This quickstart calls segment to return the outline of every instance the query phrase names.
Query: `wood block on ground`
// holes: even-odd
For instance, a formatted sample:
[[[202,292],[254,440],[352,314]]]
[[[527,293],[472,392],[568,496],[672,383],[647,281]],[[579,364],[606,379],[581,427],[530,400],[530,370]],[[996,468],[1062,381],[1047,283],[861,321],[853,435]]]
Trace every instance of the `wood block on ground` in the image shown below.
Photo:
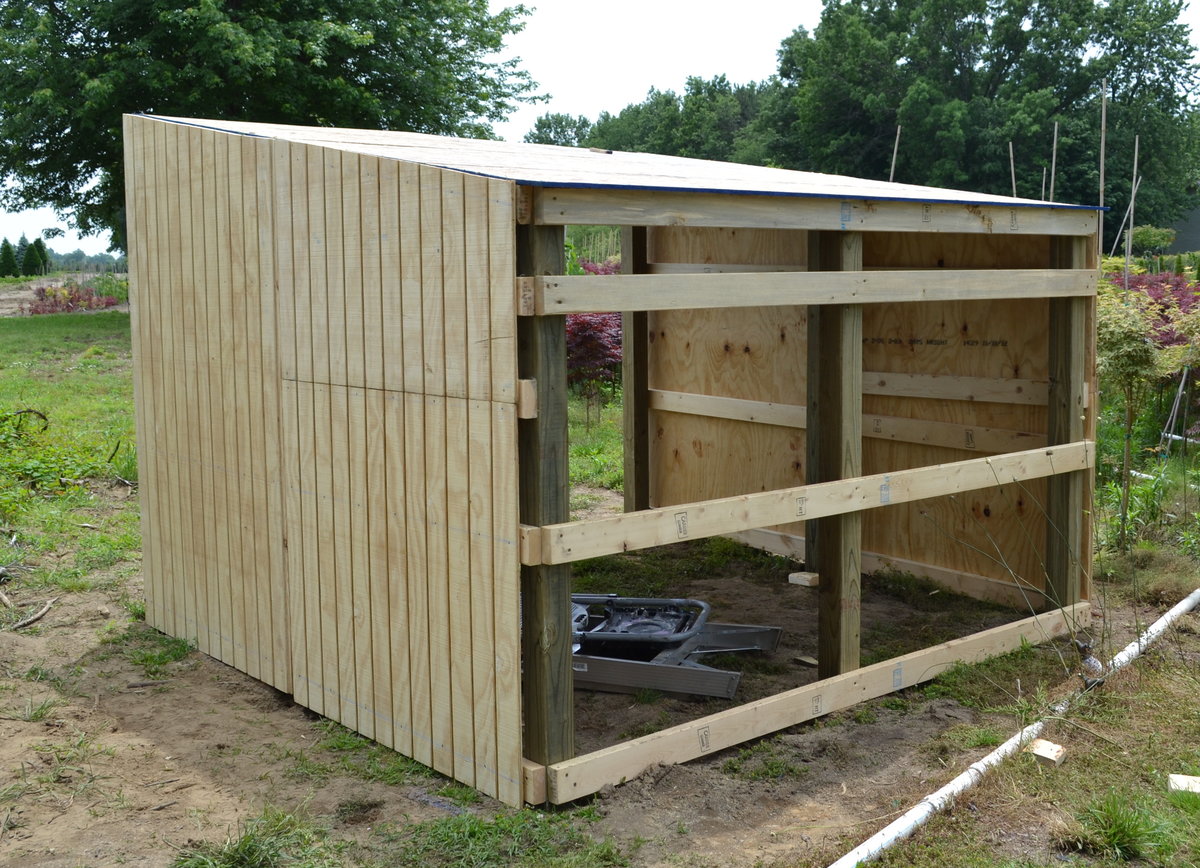
[[[1055,766],[1061,765],[1066,756],[1065,747],[1040,738],[1033,740],[1025,749],[1034,756],[1042,765]]]
[[[819,574],[815,572],[798,571],[788,574],[788,583],[810,587],[817,587],[819,584]]]

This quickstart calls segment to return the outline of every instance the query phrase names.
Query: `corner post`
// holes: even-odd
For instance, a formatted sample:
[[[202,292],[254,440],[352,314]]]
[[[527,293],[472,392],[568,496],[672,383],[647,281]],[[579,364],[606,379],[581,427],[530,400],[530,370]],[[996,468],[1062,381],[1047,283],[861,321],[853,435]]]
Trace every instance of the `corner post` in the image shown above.
[[[1088,434],[1086,396],[1088,375],[1087,338],[1090,298],[1071,297],[1049,299],[1049,366],[1048,445],[1082,441]],[[1086,554],[1084,547],[1084,520],[1087,491],[1086,472],[1077,471],[1048,477],[1047,484],[1046,574],[1050,604],[1061,608],[1082,600],[1084,594],[1083,577]],[[1093,240],[1090,236],[1052,237],[1051,267],[1080,269],[1088,267],[1087,245]]]
[[[806,482],[811,483],[862,476],[862,305],[824,305],[808,307]],[[818,674],[825,679],[860,667],[861,558],[861,513],[855,512],[806,523],[806,563],[809,570],[819,573]],[[809,271],[857,271],[862,269],[862,234],[852,232],[814,232],[809,235]]]
[[[571,639],[570,570],[568,565],[543,565],[521,568],[524,747],[525,757],[541,765],[574,757],[573,679],[571,665]],[[536,380],[538,414],[535,419],[519,420],[519,507],[521,523],[538,526],[569,520],[569,500],[565,316],[536,316],[518,318],[518,376]],[[518,273],[524,276],[562,274],[565,269],[563,226],[517,226]]]
[[[624,427],[624,508],[627,513],[650,507],[649,487],[648,364],[649,360],[648,313],[644,311],[622,313],[622,392]],[[626,227],[621,234],[622,274],[646,273],[647,268],[647,229],[643,227]]]

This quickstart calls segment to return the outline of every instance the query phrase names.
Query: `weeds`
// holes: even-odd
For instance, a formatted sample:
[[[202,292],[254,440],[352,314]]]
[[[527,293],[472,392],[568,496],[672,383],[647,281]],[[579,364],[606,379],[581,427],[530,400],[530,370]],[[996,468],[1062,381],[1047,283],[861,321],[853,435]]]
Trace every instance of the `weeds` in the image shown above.
[[[317,746],[335,755],[335,766],[343,772],[363,780],[392,785],[397,785],[434,777],[435,773],[426,766],[366,738],[333,721],[325,720],[316,725],[325,734]]]
[[[801,777],[806,771],[805,766],[794,764],[786,754],[786,747],[777,737],[759,741],[749,746],[739,749],[736,756],[726,760],[722,767],[722,771],[731,776],[754,781]]]
[[[341,868],[345,864],[341,854],[345,846],[329,843],[326,832],[300,816],[269,807],[261,815],[242,824],[237,837],[227,837],[223,843],[190,844],[182,849],[171,864],[172,868],[270,868],[274,866],[293,865],[309,868]]]
[[[555,814],[526,810],[487,819],[467,813],[430,822],[409,825],[397,830],[385,832],[383,839],[386,845],[376,857],[375,863],[381,868],[460,866],[468,865],[474,868],[504,868],[516,864],[547,866],[587,866],[591,868],[614,868],[630,864],[614,842],[594,840],[577,826],[577,817],[567,812]]]
[[[1097,856],[1125,861],[1156,856],[1170,851],[1171,825],[1144,803],[1110,790],[1104,797],[1089,804],[1077,817],[1077,826],[1060,835],[1059,845],[1064,849],[1075,849]]]

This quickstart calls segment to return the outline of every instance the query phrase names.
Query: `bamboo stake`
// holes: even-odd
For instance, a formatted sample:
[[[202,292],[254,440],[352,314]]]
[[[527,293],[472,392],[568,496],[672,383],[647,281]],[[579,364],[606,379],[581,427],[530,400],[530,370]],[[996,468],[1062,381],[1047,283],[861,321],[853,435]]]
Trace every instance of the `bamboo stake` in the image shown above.
[[[1128,212],[1128,227],[1126,231],[1124,284],[1124,290],[1128,293],[1131,253],[1132,232],[1135,224],[1134,218],[1137,186],[1140,181],[1138,177],[1138,164],[1139,158],[1140,136],[1135,135],[1135,146],[1130,200]]]
[[[1053,203],[1054,197],[1058,140],[1059,122],[1055,121],[1052,151],[1052,161],[1050,173],[1050,188],[1049,201]]]
[[[1012,141],[1009,141],[1008,146],[1010,162],[1010,170],[1012,191],[1012,195],[1015,199],[1017,196],[1017,190],[1015,168],[1015,161]]]
[[[1103,241],[1105,186],[1106,134],[1107,120],[1107,80],[1105,77],[1102,81],[1101,126],[1100,137],[1099,176],[1099,203],[1100,209],[1098,213],[1098,248],[1102,253]]]
[[[890,172],[889,175],[889,182],[893,182],[898,150],[898,146],[900,138],[902,127],[901,125],[897,125],[896,138],[895,138]]]

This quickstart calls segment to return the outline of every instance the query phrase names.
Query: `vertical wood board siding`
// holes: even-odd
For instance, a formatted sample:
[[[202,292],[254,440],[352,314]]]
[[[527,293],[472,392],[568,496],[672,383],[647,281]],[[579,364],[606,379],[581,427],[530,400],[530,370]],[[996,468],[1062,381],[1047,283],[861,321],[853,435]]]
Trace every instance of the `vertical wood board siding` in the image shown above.
[[[248,673],[293,693],[298,702],[513,805],[521,800],[515,381],[514,216],[511,185],[347,152],[131,118],[127,121],[136,386],[143,481],[147,587],[151,623]]]
[[[220,136],[199,130],[132,118],[125,121],[129,160],[129,207],[136,395],[148,620],[155,628],[195,642],[200,649],[283,690],[292,689],[282,527],[279,447],[281,394],[276,362],[273,277],[265,277],[263,241],[275,235],[270,187],[262,167],[271,165],[269,142]]]

